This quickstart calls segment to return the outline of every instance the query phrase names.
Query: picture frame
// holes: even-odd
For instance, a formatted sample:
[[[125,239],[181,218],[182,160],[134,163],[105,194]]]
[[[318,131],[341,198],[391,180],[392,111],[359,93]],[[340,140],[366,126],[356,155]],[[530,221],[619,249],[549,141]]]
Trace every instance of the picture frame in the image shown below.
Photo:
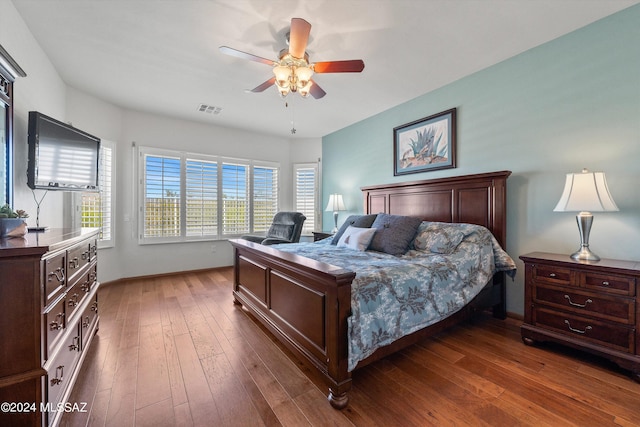
[[[452,168],[456,168],[456,107],[397,127],[393,128],[394,142],[394,176]]]

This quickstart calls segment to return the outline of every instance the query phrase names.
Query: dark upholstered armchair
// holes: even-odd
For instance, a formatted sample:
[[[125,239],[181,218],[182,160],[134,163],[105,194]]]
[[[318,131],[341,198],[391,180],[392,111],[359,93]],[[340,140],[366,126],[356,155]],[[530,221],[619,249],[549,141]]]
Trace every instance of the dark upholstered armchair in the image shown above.
[[[272,224],[269,229],[266,236],[242,236],[242,238],[247,240],[265,245],[269,245],[281,243],[295,243],[299,242],[303,224],[306,218],[302,213],[296,212],[279,212],[274,216]]]

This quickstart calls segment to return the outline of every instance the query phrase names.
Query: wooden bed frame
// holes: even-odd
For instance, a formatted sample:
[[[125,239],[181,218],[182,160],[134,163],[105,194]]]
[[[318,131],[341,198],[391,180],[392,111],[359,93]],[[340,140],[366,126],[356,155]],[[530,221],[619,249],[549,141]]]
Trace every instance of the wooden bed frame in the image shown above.
[[[320,371],[329,386],[328,398],[333,408],[342,409],[348,405],[347,393],[351,386],[351,373],[347,369],[347,319],[350,315],[351,283],[355,276],[354,272],[241,239],[229,240],[234,248],[234,303],[243,306],[304,362]],[[414,182],[408,182],[362,188],[365,213],[385,213],[420,217],[424,220],[483,225],[489,229],[504,248],[506,240],[506,181],[511,171],[495,172]],[[502,318],[506,317],[504,273],[499,273],[472,302],[447,319],[406,336],[391,344],[378,350],[372,355],[359,363],[358,368],[435,334],[468,318],[476,311],[492,308],[494,316]]]

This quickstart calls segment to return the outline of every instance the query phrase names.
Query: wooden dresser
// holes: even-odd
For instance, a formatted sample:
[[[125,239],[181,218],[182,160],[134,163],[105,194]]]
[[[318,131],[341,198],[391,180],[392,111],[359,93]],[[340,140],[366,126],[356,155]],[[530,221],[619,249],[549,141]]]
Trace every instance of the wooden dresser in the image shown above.
[[[98,327],[97,276],[97,230],[75,231],[60,229],[37,233],[31,232],[23,239],[0,239],[0,370],[0,425],[25,426],[56,425],[65,411],[82,410],[83,403],[67,401],[88,347]]]
[[[637,295],[638,283],[640,279],[640,262],[603,259],[598,262],[576,262],[566,255],[537,252],[520,256],[525,264],[525,319],[520,331],[525,344],[532,344],[536,341],[552,341],[590,352],[609,359],[631,372],[634,379],[640,382],[640,302]]]

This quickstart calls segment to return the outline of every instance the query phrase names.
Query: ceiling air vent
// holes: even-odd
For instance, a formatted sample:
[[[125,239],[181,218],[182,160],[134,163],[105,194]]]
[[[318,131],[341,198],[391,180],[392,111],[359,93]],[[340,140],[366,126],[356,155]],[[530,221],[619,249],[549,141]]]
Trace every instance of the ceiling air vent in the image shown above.
[[[216,115],[220,113],[222,109],[221,107],[218,107],[210,105],[204,104],[200,104],[198,108],[198,111],[210,114],[212,114]]]

